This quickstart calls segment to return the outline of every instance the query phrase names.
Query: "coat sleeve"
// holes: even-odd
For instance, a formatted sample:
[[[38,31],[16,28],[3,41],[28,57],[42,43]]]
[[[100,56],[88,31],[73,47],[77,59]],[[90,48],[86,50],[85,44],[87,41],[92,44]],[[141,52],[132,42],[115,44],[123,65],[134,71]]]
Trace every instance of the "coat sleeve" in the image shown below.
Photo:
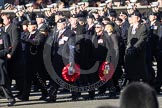
[[[31,39],[27,39],[27,42],[31,43],[33,45],[38,45],[42,44],[45,40],[45,36],[42,34],[38,34],[40,35],[35,37],[37,38]]]
[[[15,53],[19,42],[19,32],[17,26],[13,26],[12,31],[12,43],[11,41],[12,45],[12,51],[9,53],[12,55]]]
[[[136,50],[138,50],[142,49],[146,42],[147,34],[147,29],[145,25],[142,25],[142,29],[140,30],[142,30],[138,41],[134,44],[134,47],[138,49]]]
[[[9,36],[6,34],[4,34],[3,37],[4,45],[4,49],[0,50],[0,57],[4,57],[8,52],[9,54],[11,47],[10,49],[11,46]]]

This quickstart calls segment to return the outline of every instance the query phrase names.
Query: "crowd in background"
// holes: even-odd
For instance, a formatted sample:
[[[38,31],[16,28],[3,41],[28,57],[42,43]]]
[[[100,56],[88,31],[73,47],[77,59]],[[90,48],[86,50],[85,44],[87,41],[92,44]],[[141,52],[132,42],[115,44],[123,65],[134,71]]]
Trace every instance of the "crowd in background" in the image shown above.
[[[12,5],[12,7],[14,7],[18,5],[24,5],[32,2],[33,3],[34,3],[33,7],[37,9],[39,8],[43,8],[39,5],[49,5],[53,3],[57,3],[62,2],[64,4],[64,8],[68,8],[73,5],[75,5],[79,2],[88,2],[89,6],[92,7],[99,7],[100,2],[101,3],[103,3],[106,1],[104,0],[69,0],[71,1],[67,0],[13,0],[15,1],[11,0],[8,0],[4,2],[7,3],[8,3]],[[127,4],[129,4],[131,0],[113,0],[114,4],[113,3],[114,7],[127,6],[129,5]],[[143,6],[148,5],[152,2],[158,1],[156,0],[136,0],[137,5],[139,6],[139,5]],[[159,0],[160,5],[161,3],[161,1]]]

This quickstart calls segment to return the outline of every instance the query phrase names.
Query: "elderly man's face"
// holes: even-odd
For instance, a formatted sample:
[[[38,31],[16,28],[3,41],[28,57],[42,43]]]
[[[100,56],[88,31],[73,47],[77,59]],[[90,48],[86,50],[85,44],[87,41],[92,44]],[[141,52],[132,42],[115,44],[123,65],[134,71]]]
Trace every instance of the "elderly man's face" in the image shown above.
[[[122,14],[120,14],[119,17],[120,18],[123,20],[124,20],[128,17],[126,15]]]
[[[154,21],[156,18],[156,16],[154,15],[150,15],[149,18],[150,21]]]
[[[131,19],[133,24],[134,24],[140,21],[140,17],[133,15],[132,14]]]
[[[64,29],[66,25],[65,22],[60,22],[62,23],[57,23],[57,29],[59,30],[63,30]]]
[[[103,27],[100,25],[96,25],[95,28],[96,33],[100,33],[99,32],[103,31]]]
[[[35,31],[37,27],[37,25],[28,25],[28,31],[31,32]]]

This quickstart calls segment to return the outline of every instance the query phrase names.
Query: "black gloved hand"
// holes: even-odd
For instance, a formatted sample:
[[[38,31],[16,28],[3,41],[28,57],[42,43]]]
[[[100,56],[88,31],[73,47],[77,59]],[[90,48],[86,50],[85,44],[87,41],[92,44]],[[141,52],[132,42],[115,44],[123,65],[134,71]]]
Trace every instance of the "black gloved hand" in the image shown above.
[[[137,53],[137,49],[135,47],[131,47],[127,49],[126,52],[127,55],[135,55]]]

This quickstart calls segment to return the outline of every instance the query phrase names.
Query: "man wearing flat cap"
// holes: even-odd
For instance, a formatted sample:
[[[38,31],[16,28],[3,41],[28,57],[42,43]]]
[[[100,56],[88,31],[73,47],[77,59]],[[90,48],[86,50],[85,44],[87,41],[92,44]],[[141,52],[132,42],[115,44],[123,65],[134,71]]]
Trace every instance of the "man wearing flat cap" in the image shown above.
[[[147,70],[146,59],[146,39],[148,34],[147,29],[147,28],[143,23],[142,25],[140,21],[141,19],[141,13],[140,13],[137,11],[135,11],[131,16],[132,22],[132,26],[129,27],[128,32],[128,36],[126,49],[125,62],[125,70],[127,79],[131,82],[134,81],[142,81],[147,82],[149,81],[148,74],[149,74]]]
[[[18,62],[19,58],[19,38],[20,34],[18,28],[15,24],[12,23],[12,19],[10,15],[8,14],[3,14],[2,18],[3,20],[4,26],[2,27],[3,31],[5,31],[9,36],[12,48],[10,53],[9,51],[8,55],[7,53],[8,63],[7,61],[8,65],[7,63],[8,67],[7,65],[8,74],[9,73],[11,78],[15,78],[17,87],[18,87],[18,90],[21,89],[21,83],[20,85],[21,79],[20,77],[19,79],[19,77],[21,73],[19,69],[19,66],[16,64],[20,63]]]

